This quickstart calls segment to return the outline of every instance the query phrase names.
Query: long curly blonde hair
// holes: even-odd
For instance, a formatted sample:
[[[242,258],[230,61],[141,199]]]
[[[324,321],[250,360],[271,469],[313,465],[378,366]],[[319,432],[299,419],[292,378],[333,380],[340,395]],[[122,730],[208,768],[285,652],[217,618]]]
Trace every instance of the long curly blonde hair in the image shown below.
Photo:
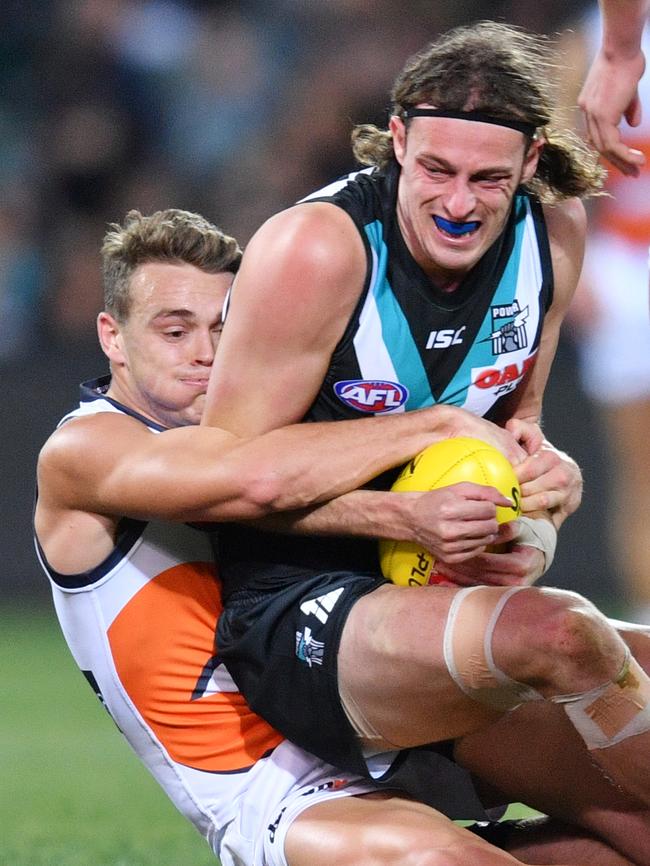
[[[543,201],[552,202],[575,196],[584,198],[600,194],[606,172],[598,162],[598,154],[569,129],[555,129],[551,122],[554,100],[552,48],[549,38],[529,33],[520,28],[492,21],[483,21],[473,25],[458,27],[446,33],[409,59],[395,81],[391,94],[393,114],[402,118],[408,127],[407,110],[423,103],[450,111],[477,111],[498,119],[519,121],[533,126],[544,143],[536,173],[526,187]],[[354,128],[352,136],[354,156],[362,164],[386,167],[394,157],[391,132],[364,123]]]

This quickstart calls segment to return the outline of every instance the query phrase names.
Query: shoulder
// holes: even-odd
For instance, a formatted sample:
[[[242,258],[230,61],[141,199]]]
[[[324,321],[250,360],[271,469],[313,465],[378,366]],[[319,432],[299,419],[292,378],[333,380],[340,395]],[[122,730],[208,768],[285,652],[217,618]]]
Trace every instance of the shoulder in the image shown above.
[[[544,204],[543,209],[545,220],[550,237],[566,238],[565,232],[569,231],[573,237],[576,233],[584,237],[587,226],[587,219],[585,207],[582,201],[576,196],[554,204]]]
[[[271,217],[255,234],[246,248],[242,269],[253,260],[257,263],[262,259],[272,259],[273,266],[309,273],[317,273],[320,279],[328,278],[349,277],[350,272],[365,267],[365,250],[362,238],[351,217],[342,209],[332,203],[316,201],[300,203]]]
[[[54,431],[42,447],[38,457],[39,488],[50,478],[54,479],[68,476],[81,477],[86,469],[90,470],[100,461],[112,461],[116,453],[132,448],[149,437],[157,435],[136,419],[124,414],[104,412],[88,416],[73,418],[67,421]]]

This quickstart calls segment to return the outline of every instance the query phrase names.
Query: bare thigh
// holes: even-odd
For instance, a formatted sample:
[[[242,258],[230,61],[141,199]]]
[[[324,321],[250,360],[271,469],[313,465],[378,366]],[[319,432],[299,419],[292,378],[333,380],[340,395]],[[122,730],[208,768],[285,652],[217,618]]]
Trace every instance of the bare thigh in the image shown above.
[[[344,629],[339,650],[338,665],[339,688],[345,700],[351,700],[372,729],[380,734],[388,745],[406,747],[455,738],[487,724],[499,716],[495,711],[467,697],[454,682],[449,673],[443,656],[443,636],[449,608],[456,590],[445,587],[406,588],[389,585],[383,586],[362,598],[353,606]]]
[[[285,841],[285,854],[289,866],[409,866],[416,863],[420,866],[468,866],[511,866],[523,862],[478,837],[427,806],[387,794],[376,794],[322,802],[304,811],[291,825]],[[560,862],[550,859],[546,863]]]

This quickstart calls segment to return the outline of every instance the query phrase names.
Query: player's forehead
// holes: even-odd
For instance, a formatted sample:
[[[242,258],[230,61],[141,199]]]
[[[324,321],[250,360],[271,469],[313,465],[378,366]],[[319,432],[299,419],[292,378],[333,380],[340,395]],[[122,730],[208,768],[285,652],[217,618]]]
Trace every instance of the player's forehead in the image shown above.
[[[407,147],[412,148],[417,156],[442,160],[451,165],[461,165],[470,166],[476,170],[497,166],[514,166],[520,164],[524,153],[526,140],[521,132],[507,127],[479,121],[441,117],[417,117],[410,120],[407,136]]]
[[[148,262],[137,267],[130,280],[131,316],[143,320],[148,320],[161,314],[182,311],[185,317],[192,317],[203,320],[215,318],[220,314],[227,291],[233,280],[233,275],[228,272],[213,274],[186,263],[158,262]]]

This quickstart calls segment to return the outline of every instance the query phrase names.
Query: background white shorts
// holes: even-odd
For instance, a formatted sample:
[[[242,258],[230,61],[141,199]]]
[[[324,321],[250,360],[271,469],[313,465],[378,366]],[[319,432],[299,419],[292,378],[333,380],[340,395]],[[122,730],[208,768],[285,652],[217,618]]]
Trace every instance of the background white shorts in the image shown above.
[[[650,318],[648,288],[648,248],[638,244],[631,244],[612,236],[596,233],[588,240],[583,276],[593,292],[599,311],[598,323],[585,334],[576,338],[583,387],[591,398],[601,402],[617,404],[650,396]]]

